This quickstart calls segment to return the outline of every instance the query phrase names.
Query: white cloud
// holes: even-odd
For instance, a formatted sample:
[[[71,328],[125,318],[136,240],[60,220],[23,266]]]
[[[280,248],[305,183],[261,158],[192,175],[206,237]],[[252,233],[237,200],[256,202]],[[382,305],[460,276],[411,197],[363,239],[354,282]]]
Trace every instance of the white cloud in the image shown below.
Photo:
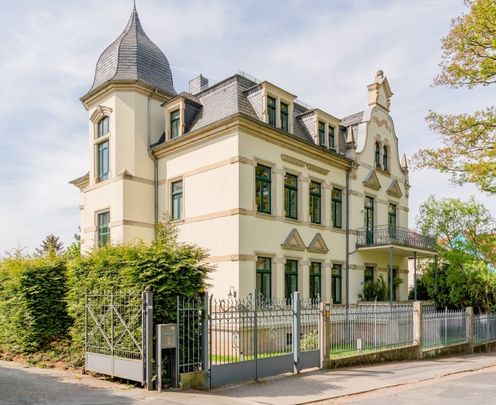
[[[430,88],[440,55],[440,38],[448,32],[450,19],[464,11],[463,3],[450,0],[394,1],[357,0],[344,2],[319,0],[307,1],[186,1],[140,0],[138,6],[142,23],[149,36],[164,50],[172,66],[176,89],[185,89],[188,80],[201,71],[212,80],[219,80],[239,70],[276,83],[308,102],[340,117],[363,109],[366,105],[366,87],[379,67],[387,74],[394,92],[392,111],[400,141],[400,150],[411,156],[419,146],[433,145],[437,139],[427,128],[423,118],[429,109],[440,111],[470,111],[492,103],[494,90],[459,91]],[[68,245],[79,224],[79,192],[67,182],[87,172],[87,116],[78,99],[91,85],[96,61],[102,50],[119,35],[129,17],[131,2],[86,0],[75,2],[22,0],[15,3],[0,2],[2,50],[0,65],[3,80],[0,104],[0,253],[19,243],[33,249],[48,232],[59,234]],[[412,182],[410,222],[413,226],[418,204],[434,191],[437,196],[467,196],[474,194],[496,213],[493,201],[477,192],[473,186],[456,187],[448,184],[447,176],[432,172],[414,173],[410,174]]]

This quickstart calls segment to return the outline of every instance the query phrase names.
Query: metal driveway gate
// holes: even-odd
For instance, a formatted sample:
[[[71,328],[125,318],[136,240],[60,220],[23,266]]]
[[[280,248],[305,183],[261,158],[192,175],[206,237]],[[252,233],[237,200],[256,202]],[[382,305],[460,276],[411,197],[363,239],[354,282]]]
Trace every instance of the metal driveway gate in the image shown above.
[[[178,301],[178,325],[179,343],[178,368],[179,372],[199,370],[208,370],[210,387],[250,380],[291,372],[298,372],[303,369],[320,366],[320,308],[318,303],[300,299],[296,292],[292,300],[266,300],[254,293],[242,300],[233,299],[219,300],[206,297],[204,301]]]
[[[141,293],[120,291],[100,292],[85,292],[85,370],[127,379],[145,384],[146,381],[151,382],[151,367],[147,358],[151,359],[151,350],[147,357],[147,347],[151,347],[149,343],[152,337],[146,330],[152,325],[153,309],[153,302],[152,293],[148,291]]]

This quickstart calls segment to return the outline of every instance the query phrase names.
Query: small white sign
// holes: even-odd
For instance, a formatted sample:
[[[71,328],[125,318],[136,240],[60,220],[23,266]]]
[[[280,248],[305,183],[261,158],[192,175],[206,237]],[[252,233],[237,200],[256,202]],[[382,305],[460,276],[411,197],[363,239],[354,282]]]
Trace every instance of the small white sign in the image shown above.
[[[360,352],[362,351],[362,340],[363,339],[359,338],[357,340],[357,351]]]

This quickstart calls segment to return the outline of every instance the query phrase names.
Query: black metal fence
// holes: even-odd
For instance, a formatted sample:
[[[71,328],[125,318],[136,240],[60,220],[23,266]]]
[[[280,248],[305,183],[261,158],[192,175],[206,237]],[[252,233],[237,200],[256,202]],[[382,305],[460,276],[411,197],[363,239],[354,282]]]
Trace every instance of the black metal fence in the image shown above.
[[[434,238],[424,235],[417,231],[408,228],[392,225],[382,225],[369,228],[360,228],[358,231],[357,247],[375,246],[382,245],[396,245],[427,250],[435,250],[436,246],[436,243]]]
[[[413,310],[412,305],[366,306],[334,308],[331,313],[330,320],[331,325],[330,352],[331,357],[359,354],[372,351],[413,345]]]
[[[443,346],[447,346],[459,344],[467,342],[467,314],[465,310],[446,310],[442,311],[432,310],[423,312],[422,317],[422,346],[428,348]]]

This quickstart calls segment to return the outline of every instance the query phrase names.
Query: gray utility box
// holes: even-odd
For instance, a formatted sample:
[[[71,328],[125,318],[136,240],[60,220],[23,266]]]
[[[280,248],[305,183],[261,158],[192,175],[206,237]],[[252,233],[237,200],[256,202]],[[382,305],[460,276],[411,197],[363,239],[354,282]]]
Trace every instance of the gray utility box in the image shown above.
[[[157,327],[157,336],[161,343],[160,346],[161,349],[177,348],[177,324],[158,324]]]
[[[157,326],[157,387],[158,391],[162,391],[162,350],[166,349],[170,350],[172,368],[171,373],[172,385],[177,388],[178,384],[177,352],[178,337],[177,336],[177,324],[158,324]]]

